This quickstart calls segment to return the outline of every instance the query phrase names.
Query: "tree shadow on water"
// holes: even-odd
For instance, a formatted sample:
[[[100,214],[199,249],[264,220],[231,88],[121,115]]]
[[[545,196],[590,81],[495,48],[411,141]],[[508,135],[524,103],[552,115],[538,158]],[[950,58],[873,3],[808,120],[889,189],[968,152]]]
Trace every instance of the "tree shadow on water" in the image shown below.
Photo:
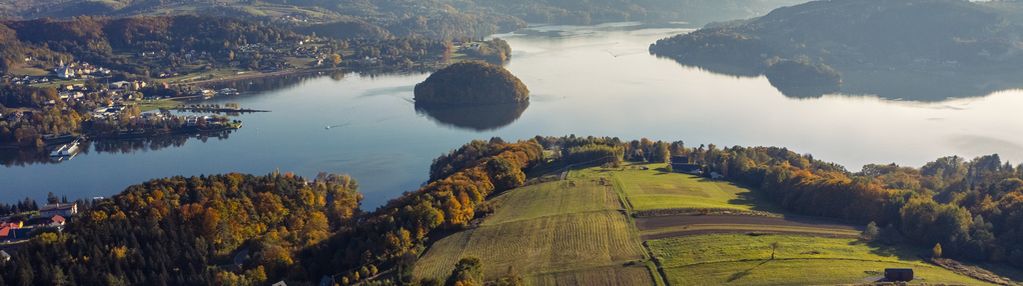
[[[761,262],[754,266],[748,269],[738,272],[732,274],[727,281],[728,282],[733,282],[737,280],[741,279],[752,274],[752,271],[756,269],[770,261],[771,260],[762,260]]]

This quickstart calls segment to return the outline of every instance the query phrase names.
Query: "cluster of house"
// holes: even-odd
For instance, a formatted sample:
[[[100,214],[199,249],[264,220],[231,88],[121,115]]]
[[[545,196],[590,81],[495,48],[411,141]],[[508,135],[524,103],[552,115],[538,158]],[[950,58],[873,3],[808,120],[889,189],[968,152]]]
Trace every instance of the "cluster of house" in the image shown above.
[[[58,203],[56,204],[48,204],[39,209],[38,214],[27,219],[9,218],[0,219],[0,242],[17,242],[30,239],[33,235],[39,233],[37,230],[51,230],[62,231],[67,220],[78,212],[77,204],[73,203]]]
[[[67,64],[61,59],[60,65],[53,70],[56,76],[61,79],[89,78],[97,75],[104,76],[109,76],[112,70],[101,67],[97,67],[85,62],[72,62]]]
[[[704,165],[695,163],[687,156],[675,155],[677,156],[672,156],[670,160],[671,170],[675,172],[682,173],[690,174],[700,176],[704,175]],[[724,176],[716,172],[710,172],[709,177],[713,179],[720,179],[724,178]]]
[[[59,99],[68,103],[70,103],[82,100],[88,95],[95,93],[99,93],[103,98],[107,98],[129,100],[141,99],[137,91],[149,85],[144,81],[134,80],[132,81],[120,81],[108,84],[108,87],[101,87],[95,90],[92,90],[84,84],[67,84],[61,85],[58,89]],[[44,103],[50,105],[56,104],[56,100],[51,100]]]
[[[16,85],[24,85],[33,84],[46,83],[50,82],[49,78],[42,76],[20,76],[8,75],[4,77],[4,81],[12,83]]]

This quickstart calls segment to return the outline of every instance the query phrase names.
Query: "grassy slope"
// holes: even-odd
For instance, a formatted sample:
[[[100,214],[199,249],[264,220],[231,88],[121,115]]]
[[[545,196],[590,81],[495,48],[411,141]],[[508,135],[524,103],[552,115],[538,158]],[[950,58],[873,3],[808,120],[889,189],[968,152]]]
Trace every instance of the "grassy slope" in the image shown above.
[[[633,208],[637,211],[661,209],[694,208],[700,209],[713,208],[743,210],[757,210],[770,211],[775,209],[769,205],[757,204],[754,193],[749,189],[730,183],[722,181],[715,181],[687,174],[673,173],[664,171],[665,164],[649,164],[645,165],[629,165],[618,171],[610,171],[594,168],[583,170],[582,173],[609,174],[620,184]],[[650,170],[642,170],[639,166],[646,166]]]
[[[892,247],[864,243],[852,238],[828,238],[791,235],[768,235],[752,236],[744,234],[713,234],[681,237],[649,241],[650,248],[665,268],[671,285],[711,285],[715,284],[756,285],[829,284],[866,282],[872,277],[882,276],[881,272],[887,267],[909,267],[914,269],[917,279],[913,283],[940,283],[980,285],[984,283],[923,262],[918,257],[927,252],[906,246]],[[780,243],[775,260],[770,260],[772,241]]]
[[[583,178],[530,186],[510,191],[491,201],[497,205],[497,211],[478,228],[456,233],[437,241],[418,262],[415,272],[417,277],[445,278],[459,258],[473,255],[483,260],[485,276],[493,278],[512,272],[520,274],[531,284],[626,285],[652,284],[650,273],[641,262],[633,266],[625,266],[628,262],[644,260],[644,253],[634,226],[624,213],[613,189]]]
[[[513,190],[491,200],[498,208],[479,228],[459,232],[437,241],[417,263],[416,277],[446,278],[457,260],[466,256],[476,256],[483,260],[487,277],[493,278],[512,272],[520,274],[531,285],[640,285],[661,284],[659,275],[652,280],[635,225],[628,215],[632,208],[622,208],[621,199],[627,199],[636,209],[683,208],[728,208],[740,210],[775,210],[774,206],[763,207],[749,190],[726,183],[706,181],[695,177],[627,166],[623,169],[592,168],[571,172],[568,181],[551,182]],[[885,247],[864,244],[852,238],[824,238],[795,235],[704,234],[648,241],[652,254],[660,260],[670,285],[788,285],[858,283],[877,276],[885,267],[912,267],[921,279],[916,282],[979,285],[983,283],[925,263],[916,258],[922,251],[909,247]],[[771,262],[769,244],[774,241],[782,243],[776,259]]]

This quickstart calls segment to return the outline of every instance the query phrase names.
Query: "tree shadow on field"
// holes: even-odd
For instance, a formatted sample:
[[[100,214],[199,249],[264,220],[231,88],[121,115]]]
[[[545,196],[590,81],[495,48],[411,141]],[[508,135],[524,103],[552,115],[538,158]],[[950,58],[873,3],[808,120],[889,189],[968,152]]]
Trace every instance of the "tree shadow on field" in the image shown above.
[[[741,279],[753,273],[751,272],[756,269],[770,261],[771,260],[762,260],[761,262],[754,266],[748,269],[738,272],[732,274],[727,281],[728,282],[733,282],[737,280]]]
[[[724,182],[731,186],[738,188],[750,190],[749,191],[737,194],[737,197],[728,201],[728,204],[735,205],[741,205],[750,206],[751,210],[758,211],[778,213],[784,213],[786,212],[763,193],[756,189],[744,185],[731,182]],[[701,182],[722,182],[724,181],[717,181],[706,179],[702,179]]]

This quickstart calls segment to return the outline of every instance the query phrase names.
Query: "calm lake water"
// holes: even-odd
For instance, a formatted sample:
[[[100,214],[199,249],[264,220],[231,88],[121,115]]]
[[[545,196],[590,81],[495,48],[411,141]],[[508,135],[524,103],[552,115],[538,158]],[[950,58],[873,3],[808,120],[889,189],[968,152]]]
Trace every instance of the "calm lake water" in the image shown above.
[[[273,111],[239,116],[246,126],[225,138],[179,139],[129,147],[91,145],[88,153],[59,164],[34,163],[0,168],[0,201],[11,201],[30,196],[42,200],[47,192],[74,197],[111,196],[129,185],[158,177],[230,172],[265,174],[279,169],[310,177],[320,172],[348,173],[359,180],[367,208],[374,208],[406,191],[414,190],[428,178],[428,166],[433,158],[472,139],[487,139],[496,135],[511,141],[539,135],[595,135],[637,139],[684,140],[689,147],[701,144],[783,146],[858,170],[866,163],[892,163],[917,166],[941,156],[956,155],[971,157],[995,152],[1016,163],[1023,160],[1023,128],[1018,111],[1023,104],[1023,91],[1003,91],[980,97],[929,102],[895,101],[860,95],[829,95],[821,98],[803,99],[785,97],[763,77],[745,78],[716,74],[648,55],[647,46],[659,38],[688,31],[682,27],[652,27],[620,24],[582,27],[541,27],[499,36],[509,41],[515,53],[507,68],[524,81],[533,93],[530,106],[473,110],[417,110],[411,102],[413,85],[424,80],[428,74],[326,76],[297,81],[281,88],[212,101],[240,103],[243,107]]]

